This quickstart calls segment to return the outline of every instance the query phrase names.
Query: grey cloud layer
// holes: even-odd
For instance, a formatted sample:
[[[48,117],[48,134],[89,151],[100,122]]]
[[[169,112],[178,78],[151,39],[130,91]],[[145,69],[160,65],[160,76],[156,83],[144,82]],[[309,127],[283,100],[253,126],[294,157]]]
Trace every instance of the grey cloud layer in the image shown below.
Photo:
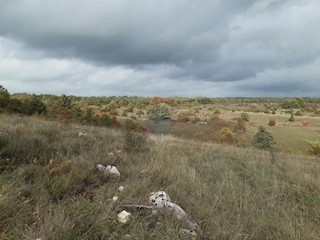
[[[320,58],[320,14],[320,2],[316,0],[231,0],[227,1],[209,0],[190,1],[190,0],[163,1],[147,0],[132,1],[128,0],[91,1],[83,0],[58,0],[54,1],[34,0],[0,0],[0,36],[9,41],[19,42],[24,48],[24,52],[38,52],[29,54],[40,59],[52,58],[62,61],[73,59],[78,67],[86,69],[82,75],[70,70],[57,75],[64,81],[65,88],[75,79],[85,85],[90,83],[95,75],[95,83],[102,87],[106,85],[103,81],[110,81],[102,77],[98,78],[93,71],[107,72],[111,67],[120,72],[131,72],[117,84],[112,85],[117,92],[125,94],[129,92],[145,95],[154,95],[165,92],[175,95],[182,95],[186,93],[174,87],[178,83],[189,83],[191,90],[195,85],[207,88],[203,90],[199,89],[187,95],[203,95],[220,96],[222,92],[226,96],[254,96],[258,95],[275,96],[288,96],[298,94],[315,96],[320,89],[320,84],[315,83],[320,70],[314,69]],[[141,93],[133,86],[137,83],[147,85]],[[309,88],[306,83],[317,85]],[[159,86],[155,81],[164,82]],[[54,64],[43,60],[44,64]],[[40,76],[45,79],[45,72]]]

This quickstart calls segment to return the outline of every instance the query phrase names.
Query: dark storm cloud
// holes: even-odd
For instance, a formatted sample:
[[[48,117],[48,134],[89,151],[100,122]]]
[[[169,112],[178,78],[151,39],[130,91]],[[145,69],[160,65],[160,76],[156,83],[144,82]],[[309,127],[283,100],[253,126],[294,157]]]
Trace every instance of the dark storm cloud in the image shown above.
[[[11,0],[4,3],[0,10],[0,32],[4,35],[27,43],[34,48],[40,48],[48,51],[52,54],[63,57],[65,56],[82,58],[91,61],[112,64],[131,64],[180,63],[189,59],[203,60],[211,61],[221,45],[226,40],[228,24],[234,15],[249,7],[255,1],[238,1],[234,0],[227,3],[220,3],[220,1],[202,0],[193,3],[189,1],[150,1],[146,0],[138,1],[101,1],[91,2],[82,0],[56,1],[27,1]]]
[[[231,96],[253,95],[288,96],[300,93],[307,96],[316,94],[315,90],[320,90],[319,84],[310,88],[306,83],[313,84],[320,71],[312,68],[319,62],[320,46],[319,16],[320,2],[316,0],[231,0],[227,1],[211,0],[188,1],[184,0],[169,1],[141,0],[137,1],[121,0],[98,1],[76,0],[58,0],[54,1],[34,0],[0,0],[0,32],[3,47],[8,43],[15,54],[2,50],[0,40],[0,67],[6,67],[8,70],[0,70],[0,78],[13,88],[24,81],[42,81],[45,90],[47,82],[56,82],[59,87],[57,91],[74,87],[72,94],[82,94],[103,95],[112,90],[117,93],[146,95]],[[9,70],[23,63],[24,75],[16,76]],[[38,69],[40,65],[42,69],[37,75],[30,69]],[[292,76],[293,71],[301,77]],[[91,87],[92,82],[96,87]]]

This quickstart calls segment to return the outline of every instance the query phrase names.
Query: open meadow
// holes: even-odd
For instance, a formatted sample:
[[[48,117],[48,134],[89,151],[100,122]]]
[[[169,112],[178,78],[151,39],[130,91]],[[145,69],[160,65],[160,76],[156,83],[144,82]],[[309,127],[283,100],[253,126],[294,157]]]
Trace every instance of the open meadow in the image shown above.
[[[276,164],[271,164],[269,154],[259,150],[165,136],[159,137],[148,135],[144,138],[138,133],[131,132],[136,138],[135,142],[124,133],[116,129],[88,126],[47,121],[32,117],[1,114],[0,122],[0,239],[8,239],[162,239],[302,239],[320,239],[320,182],[319,177],[320,165],[319,158],[278,152]],[[148,204],[149,193],[164,190],[199,226],[196,230],[197,236],[187,234],[180,229],[185,228],[184,223],[163,212],[154,215],[135,212],[126,224],[117,222],[117,214],[128,204]],[[97,164],[117,166],[121,177],[106,176],[96,169]],[[250,114],[251,121],[259,121],[260,114]],[[125,187],[123,191],[117,190],[121,186]],[[117,201],[112,200],[114,196],[118,197]],[[79,131],[87,134],[79,135]]]

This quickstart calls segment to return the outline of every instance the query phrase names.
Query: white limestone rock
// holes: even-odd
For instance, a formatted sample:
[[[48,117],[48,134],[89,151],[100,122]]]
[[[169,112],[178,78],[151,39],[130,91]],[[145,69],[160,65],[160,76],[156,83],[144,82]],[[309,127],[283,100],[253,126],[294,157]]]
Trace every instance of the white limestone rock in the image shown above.
[[[110,172],[109,173],[119,176],[120,176],[120,172],[119,171],[116,167],[111,165],[107,165],[106,169]]]
[[[120,177],[120,173],[118,169],[114,166],[110,165],[107,165],[106,167],[100,164],[97,164],[96,167],[99,171],[105,174],[109,174],[113,175],[118,176]]]
[[[175,217],[179,220],[181,220],[187,218],[187,214],[186,213],[180,206],[176,204],[171,202],[167,202],[165,207],[170,211],[172,212]]]
[[[171,200],[169,196],[166,192],[162,191],[157,191],[159,192],[152,192],[149,197],[149,203],[154,206],[158,208],[162,208],[165,207],[168,202],[171,202]]]
[[[131,213],[128,212],[124,210],[118,214],[118,221],[121,223],[127,223],[129,220],[131,216]]]

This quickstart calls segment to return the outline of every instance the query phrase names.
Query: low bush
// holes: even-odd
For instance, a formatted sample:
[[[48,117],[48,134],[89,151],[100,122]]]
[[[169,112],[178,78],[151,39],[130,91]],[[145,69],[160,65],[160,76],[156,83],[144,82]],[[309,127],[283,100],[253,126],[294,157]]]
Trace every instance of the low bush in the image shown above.
[[[147,114],[148,114],[150,119],[153,120],[159,120],[170,119],[170,112],[169,107],[168,105],[164,103],[162,103],[154,105],[148,109]]]
[[[235,139],[235,135],[234,134],[228,127],[223,127],[220,131],[221,140],[224,142],[231,143],[233,143]]]
[[[249,114],[247,113],[241,113],[240,118],[244,121],[249,121]]]
[[[138,116],[144,115],[144,112],[141,110],[140,109],[137,113]]]
[[[308,152],[313,155],[320,156],[320,140],[317,140],[313,141],[308,141],[308,143],[311,149]]]
[[[132,131],[125,131],[122,133],[124,140],[124,150],[128,152],[144,152],[148,151],[147,137],[145,134]]]
[[[292,122],[296,119],[294,119],[294,115],[291,115],[289,119],[287,120]]]
[[[269,119],[269,121],[268,125],[271,126],[275,126],[276,124],[276,120],[274,119]]]
[[[178,117],[177,121],[180,122],[189,122],[190,120],[189,116],[185,113],[180,113],[178,116]]]
[[[200,118],[199,117],[195,117],[191,120],[192,124],[193,122],[194,124],[199,122],[200,120]]]
[[[217,109],[217,110],[214,111],[215,116],[216,115],[220,115],[221,113],[221,111]]]
[[[246,128],[245,121],[244,121],[240,118],[238,118],[237,121],[237,125],[234,127],[233,132],[237,132],[242,133],[246,132]]]

